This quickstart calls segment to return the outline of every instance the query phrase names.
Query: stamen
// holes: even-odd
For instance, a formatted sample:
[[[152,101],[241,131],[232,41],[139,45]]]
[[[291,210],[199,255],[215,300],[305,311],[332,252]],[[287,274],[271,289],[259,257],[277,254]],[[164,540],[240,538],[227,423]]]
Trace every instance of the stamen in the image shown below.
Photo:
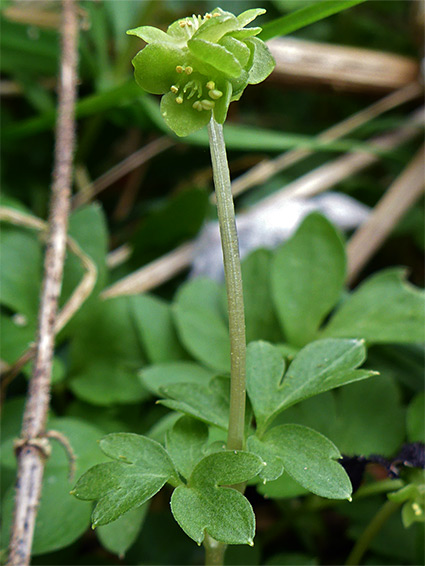
[[[214,108],[215,104],[215,102],[209,100],[203,99],[200,103],[201,105],[204,110],[211,110]]]
[[[212,81],[207,82],[206,86],[207,88],[207,89],[211,90],[215,89],[215,85],[214,81],[210,80]]]
[[[179,66],[176,66],[176,72],[180,74],[184,72],[184,70],[182,66],[181,65],[177,65]]]
[[[221,14],[217,12],[215,13],[213,13],[212,16],[215,17],[219,17]]]
[[[213,100],[217,100],[223,96],[223,93],[219,90],[214,89],[209,91],[209,95]]]
[[[195,109],[199,111],[199,112],[203,110],[203,109],[202,105],[200,101],[195,101],[192,106]]]
[[[170,90],[175,94],[177,94],[177,93],[179,89],[177,86],[173,85],[172,85]]]
[[[179,21],[179,25],[182,29],[183,28],[186,26],[186,21],[181,21],[180,23]]]
[[[176,99],[176,103],[178,104],[182,104],[183,102],[183,98],[180,96],[179,95]]]
[[[187,66],[184,70],[187,75],[188,75],[192,74],[193,70],[194,69],[190,66]]]
[[[208,14],[205,14],[204,19],[208,20],[211,19],[212,15],[210,13],[206,13]]]

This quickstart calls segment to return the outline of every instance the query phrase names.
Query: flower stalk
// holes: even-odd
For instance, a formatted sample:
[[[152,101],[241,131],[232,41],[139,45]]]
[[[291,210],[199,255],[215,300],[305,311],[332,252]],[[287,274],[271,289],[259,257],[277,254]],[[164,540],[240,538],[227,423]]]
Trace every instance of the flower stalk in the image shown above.
[[[230,410],[227,446],[228,450],[241,450],[244,446],[244,433],[246,394],[245,378],[246,370],[246,340],[243,292],[239,248],[229,170],[222,126],[215,121],[212,117],[208,127],[213,174],[217,203],[217,207],[222,247],[229,318],[230,349],[231,357],[231,377]]]

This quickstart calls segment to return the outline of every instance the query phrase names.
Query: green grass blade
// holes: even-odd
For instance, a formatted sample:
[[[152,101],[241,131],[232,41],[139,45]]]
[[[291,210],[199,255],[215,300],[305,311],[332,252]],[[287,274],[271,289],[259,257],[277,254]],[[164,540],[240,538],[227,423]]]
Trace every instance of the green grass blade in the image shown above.
[[[274,37],[288,34],[315,22],[364,2],[365,0],[323,0],[313,5],[302,8],[287,15],[267,23],[262,26],[263,30],[259,37],[264,41]]]

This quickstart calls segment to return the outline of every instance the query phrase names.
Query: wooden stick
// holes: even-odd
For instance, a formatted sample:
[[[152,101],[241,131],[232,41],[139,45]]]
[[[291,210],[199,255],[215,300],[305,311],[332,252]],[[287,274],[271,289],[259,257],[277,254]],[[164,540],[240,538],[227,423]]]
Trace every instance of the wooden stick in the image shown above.
[[[425,146],[423,146],[405,169],[393,183],[378,203],[369,217],[364,224],[360,226],[349,241],[347,249],[348,262],[347,283],[352,284],[357,278],[360,272],[379,248],[403,216],[421,195],[425,187]]]
[[[76,95],[77,45],[78,26],[77,17],[77,3],[73,0],[63,0],[62,41],[62,50],[56,133],[55,160],[53,176],[49,228],[44,267],[44,276],[40,302],[37,340],[32,379],[30,381],[21,434],[18,462],[15,505],[10,544],[9,566],[27,566],[30,560],[35,521],[40,498],[46,453],[45,427],[50,398],[50,385],[57,307],[61,288],[64,262],[71,188],[75,130],[74,125],[74,114]]]

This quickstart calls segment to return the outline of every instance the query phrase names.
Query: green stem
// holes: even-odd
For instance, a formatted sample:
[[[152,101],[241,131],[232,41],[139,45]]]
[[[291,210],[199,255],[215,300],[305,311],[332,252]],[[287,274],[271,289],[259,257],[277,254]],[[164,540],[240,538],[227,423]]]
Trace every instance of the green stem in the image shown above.
[[[379,510],[372,519],[364,531],[360,536],[354,546],[345,564],[348,566],[359,565],[365,553],[369,547],[371,542],[394,512],[400,507],[401,503],[388,500]]]
[[[233,199],[231,191],[231,184],[222,126],[212,118],[208,127],[212,165],[222,246],[229,317],[229,324],[231,359],[231,383],[229,424],[227,446],[229,450],[242,450],[244,446],[245,411],[246,399],[245,372],[246,350],[245,321],[241,269]]]
[[[211,537],[207,533],[204,540],[205,553],[205,566],[222,566],[224,563],[224,556],[227,546],[223,543],[216,541]]]

